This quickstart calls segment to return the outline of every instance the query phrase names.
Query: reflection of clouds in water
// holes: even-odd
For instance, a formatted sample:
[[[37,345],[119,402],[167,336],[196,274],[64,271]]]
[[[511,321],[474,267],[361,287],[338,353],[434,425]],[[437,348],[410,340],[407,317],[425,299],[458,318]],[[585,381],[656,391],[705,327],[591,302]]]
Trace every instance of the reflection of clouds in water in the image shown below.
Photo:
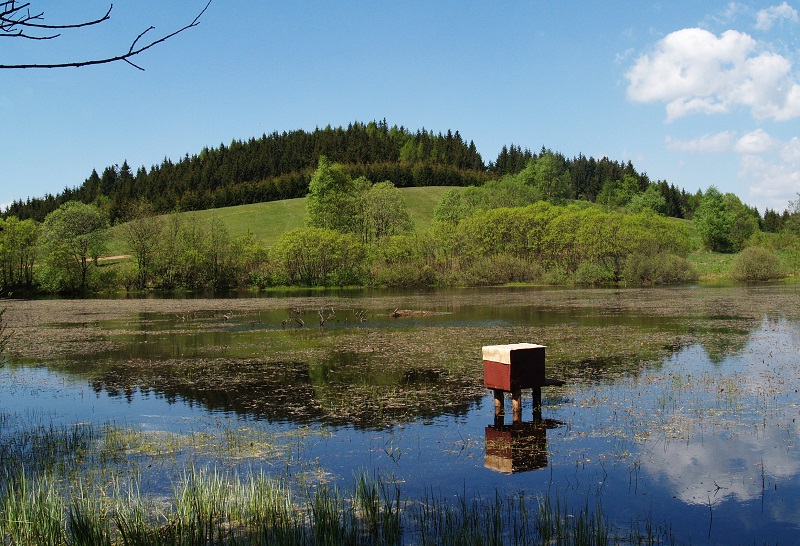
[[[764,487],[772,487],[773,482],[779,483],[800,477],[800,453],[788,446],[793,444],[791,437],[796,438],[796,430],[793,426],[789,435],[785,426],[768,422],[765,430],[738,436],[706,438],[701,442],[685,444],[677,441],[665,444],[661,441],[647,440],[642,447],[642,469],[659,481],[666,481],[676,498],[690,504],[715,504],[731,498],[741,502],[749,501],[761,497]]]
[[[689,504],[716,504],[728,499],[744,502],[761,497],[766,487],[796,486],[800,476],[800,445],[796,420],[800,417],[796,391],[800,383],[800,367],[798,363],[798,347],[800,343],[800,325],[793,321],[765,319],[758,330],[753,331],[746,347],[740,354],[726,358],[719,369],[718,384],[711,387],[715,390],[733,379],[739,392],[733,397],[733,405],[739,408],[722,420],[701,423],[689,419],[688,443],[677,440],[665,442],[663,437],[653,436],[644,441],[640,448],[642,468],[657,481],[665,482],[675,497]],[[690,349],[674,358],[667,366],[680,366],[680,361],[695,352]],[[668,417],[678,420],[685,418],[686,408],[680,408]],[[714,405],[708,398],[704,404]]]

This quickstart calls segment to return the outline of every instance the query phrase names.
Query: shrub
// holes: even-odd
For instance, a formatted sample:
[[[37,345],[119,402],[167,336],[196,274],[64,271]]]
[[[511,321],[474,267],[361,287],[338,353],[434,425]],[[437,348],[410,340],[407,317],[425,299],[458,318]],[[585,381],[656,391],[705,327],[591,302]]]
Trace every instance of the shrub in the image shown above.
[[[562,266],[553,266],[546,271],[541,280],[546,284],[553,285],[558,285],[569,284],[570,280],[569,274],[567,272]]]
[[[741,252],[733,261],[731,274],[734,280],[739,281],[764,281],[781,278],[784,274],[779,257],[773,251],[758,247],[748,247]]]
[[[117,272],[117,284],[127,292],[134,290],[136,287],[139,276],[136,267],[129,263],[119,265]]]
[[[437,284],[437,275],[433,268],[427,265],[421,265],[417,263],[399,263],[388,265],[378,265],[373,268],[373,284],[378,286],[397,287],[430,286]]]
[[[682,257],[669,254],[661,254],[657,256],[655,274],[653,281],[657,284],[673,284],[691,282],[699,279],[699,273],[693,264],[688,260]]]
[[[537,264],[531,264],[524,260],[508,254],[496,254],[498,255],[480,257],[473,261],[459,273],[459,280],[468,285],[476,286],[483,285],[502,284],[512,282],[531,282],[539,280],[543,274],[541,266]]]
[[[579,264],[574,275],[574,283],[581,285],[591,285],[610,284],[615,282],[614,273],[611,269],[601,264],[585,261]]]
[[[625,261],[622,273],[622,277],[625,282],[644,285],[657,284],[675,284],[696,281],[699,275],[694,265],[683,257],[667,253],[660,253],[653,255],[629,255]]]
[[[280,238],[271,253],[270,260],[278,271],[277,278],[288,279],[288,285],[324,286],[359,283],[363,278],[363,271],[366,255],[365,247],[351,234],[344,234],[331,230],[316,228],[301,228],[286,232]]]

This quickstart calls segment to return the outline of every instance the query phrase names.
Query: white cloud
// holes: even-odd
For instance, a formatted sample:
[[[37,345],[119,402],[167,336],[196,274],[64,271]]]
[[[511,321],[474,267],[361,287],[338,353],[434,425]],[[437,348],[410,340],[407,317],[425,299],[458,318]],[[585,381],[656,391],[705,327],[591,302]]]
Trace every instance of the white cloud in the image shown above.
[[[735,133],[728,131],[714,134],[707,134],[697,139],[687,140],[678,140],[671,137],[667,136],[665,140],[668,148],[676,151],[705,153],[714,152],[726,152],[732,149],[735,137]]]
[[[664,141],[668,149],[679,152],[692,153],[737,154],[739,165],[737,177],[747,186],[747,194],[739,196],[747,203],[759,203],[759,208],[772,208],[780,212],[787,207],[789,199],[794,199],[800,185],[800,138],[796,137],[787,142],[780,141],[762,129],[757,129],[739,136],[735,131],[726,131],[706,134],[696,139],[681,140],[667,136]]]
[[[699,28],[689,28],[671,33],[658,42],[652,52],[639,56],[626,75],[629,82],[627,93],[630,100],[638,102],[665,102],[668,122],[695,113],[712,114],[726,113],[738,105],[750,108],[753,116],[759,119],[787,120],[800,116],[800,84],[792,73],[791,62],[783,56],[765,51],[759,52],[759,43],[747,34],[729,29],[720,36]]]
[[[800,138],[794,137],[792,140],[782,146],[780,154],[782,159],[793,166],[796,171],[800,172]]]
[[[747,182],[750,196],[755,199],[780,212],[788,206],[788,201],[794,199],[800,187],[800,138],[795,137],[787,143],[773,143],[778,153],[773,157],[766,155],[746,154],[742,156],[739,178]]]
[[[737,140],[734,146],[734,150],[738,153],[745,154],[759,154],[764,153],[770,150],[776,145],[776,141],[767,133],[761,129],[757,129],[746,134]]]
[[[734,131],[726,131],[710,134],[706,134],[696,139],[686,140],[674,139],[668,135],[664,140],[669,149],[677,151],[697,153],[719,153],[733,151],[740,154],[759,154],[768,152],[780,144],[763,129],[756,129],[738,138]]]
[[[681,404],[672,411],[666,410],[659,417],[666,423],[673,423],[679,428],[687,427],[685,441],[671,441],[664,435],[650,435],[640,447],[642,468],[683,502],[696,505],[719,504],[732,499],[742,502],[753,501],[764,494],[764,478],[768,477],[776,483],[792,482],[800,476],[800,455],[787,437],[787,417],[794,417],[796,410],[780,407],[748,422],[734,410],[725,417],[725,410],[715,413],[709,421],[697,420],[704,412],[690,412]],[[775,323],[764,318],[760,327],[750,332],[750,343],[737,355],[727,357],[724,369],[747,370],[737,383],[737,400],[744,406],[762,396],[772,388],[765,386],[766,378],[782,375],[763,355],[762,348],[769,346],[778,358],[792,359],[796,353],[794,341],[800,331],[795,325],[784,321],[777,329]],[[682,363],[696,361],[695,353],[703,349],[694,345],[675,356],[677,373]],[[715,375],[707,371],[698,375],[710,380]],[[794,370],[788,370],[789,376],[794,377]]]
[[[748,11],[747,10],[746,6],[736,2],[729,2],[724,10],[717,16],[712,18],[719,24],[728,24],[739,16],[740,13]]]
[[[798,23],[798,12],[784,1],[780,6],[773,6],[759,11],[756,17],[757,18],[755,28],[761,31],[770,31],[775,22],[786,21],[794,23]]]
[[[635,52],[634,48],[628,48],[622,53],[616,54],[615,59],[615,63],[619,65],[626,63],[629,58],[632,57]]]

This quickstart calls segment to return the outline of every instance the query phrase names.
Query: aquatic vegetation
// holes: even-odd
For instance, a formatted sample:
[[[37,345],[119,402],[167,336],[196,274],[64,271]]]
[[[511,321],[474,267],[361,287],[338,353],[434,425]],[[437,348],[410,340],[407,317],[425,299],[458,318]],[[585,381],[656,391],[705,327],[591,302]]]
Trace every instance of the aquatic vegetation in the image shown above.
[[[8,545],[47,546],[82,544],[90,545],[299,544],[327,544],[380,545],[399,544],[533,544],[594,545],[628,542],[630,537],[639,537],[639,528],[611,529],[599,503],[595,510],[586,506],[573,513],[558,498],[517,496],[469,500],[460,496],[453,502],[431,494],[420,501],[403,500],[399,483],[363,473],[356,476],[352,489],[346,492],[325,484],[298,490],[282,479],[273,479],[261,474],[236,475],[192,468],[179,477],[171,496],[162,499],[143,495],[137,484],[117,484],[110,496],[79,487],[70,494],[57,491],[51,482],[43,479],[33,483],[21,477],[1,498],[0,535]],[[668,543],[658,537],[650,537],[648,544]]]
[[[13,478],[0,484],[9,511],[39,522],[36,532],[58,526],[59,540],[90,540],[129,544],[229,541],[297,544],[340,540],[358,544],[541,543],[563,544],[724,542],[751,537],[777,542],[797,532],[797,524],[780,515],[795,510],[800,487],[798,367],[800,304],[796,286],[777,286],[649,289],[567,290],[507,288],[386,294],[346,293],[268,299],[7,302],[16,333],[7,346],[11,362],[1,371],[0,464]],[[479,346],[521,340],[547,343],[548,376],[566,380],[566,386],[544,392],[540,411],[531,412],[532,396],[523,393],[522,427],[497,418],[483,385]],[[491,434],[508,433],[509,448],[492,455],[512,458],[493,467],[488,460]],[[8,412],[10,396],[42,408],[36,419]],[[15,540],[34,540],[33,530],[24,526],[4,531]],[[284,324],[288,310],[295,310],[306,325]],[[27,498],[41,510],[13,502]]]

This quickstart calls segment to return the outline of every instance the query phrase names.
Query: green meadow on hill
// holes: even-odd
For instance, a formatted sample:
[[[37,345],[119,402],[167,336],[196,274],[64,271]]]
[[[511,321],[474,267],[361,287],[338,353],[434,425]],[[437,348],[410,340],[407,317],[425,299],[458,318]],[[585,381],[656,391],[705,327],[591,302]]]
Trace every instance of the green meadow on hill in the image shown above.
[[[291,199],[180,213],[185,217],[204,224],[214,218],[221,220],[231,237],[236,238],[250,233],[259,242],[269,247],[273,246],[282,234],[293,229],[304,227],[307,217],[305,197]],[[450,188],[441,186],[403,188],[399,189],[407,206],[416,231],[423,231],[431,226],[436,205],[443,194]],[[110,256],[127,255],[130,251],[121,235],[119,226],[110,228],[110,238],[106,254]]]

